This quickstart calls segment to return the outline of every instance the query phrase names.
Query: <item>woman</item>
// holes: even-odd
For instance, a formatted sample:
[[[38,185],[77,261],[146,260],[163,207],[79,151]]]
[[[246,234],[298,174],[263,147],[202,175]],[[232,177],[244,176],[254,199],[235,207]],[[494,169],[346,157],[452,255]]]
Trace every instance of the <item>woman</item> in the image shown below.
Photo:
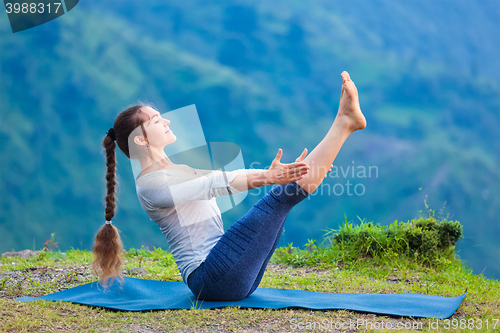
[[[99,274],[101,283],[120,275],[122,245],[117,230],[111,223],[114,214],[115,168],[115,140],[122,151],[131,159],[139,160],[142,172],[136,181],[137,192],[141,205],[152,220],[156,222],[166,237],[183,279],[196,297],[201,300],[222,301],[241,300],[254,292],[261,280],[268,262],[276,247],[289,211],[298,203],[315,191],[325,177],[345,140],[353,132],[366,127],[366,121],[360,109],[357,90],[348,73],[342,72],[343,82],[338,113],[327,135],[306,158],[307,149],[291,164],[281,164],[282,149],[278,152],[269,169],[238,170],[229,172],[193,169],[185,165],[171,163],[163,148],[177,139],[169,128],[170,120],[162,119],[159,112],[147,106],[134,106],[121,113],[103,141],[107,157],[107,190],[105,216],[106,222],[99,230],[93,250],[95,259],[93,265],[94,271]],[[215,201],[216,196],[227,195],[270,184],[278,184],[259,200],[250,210],[224,233],[220,213]]]

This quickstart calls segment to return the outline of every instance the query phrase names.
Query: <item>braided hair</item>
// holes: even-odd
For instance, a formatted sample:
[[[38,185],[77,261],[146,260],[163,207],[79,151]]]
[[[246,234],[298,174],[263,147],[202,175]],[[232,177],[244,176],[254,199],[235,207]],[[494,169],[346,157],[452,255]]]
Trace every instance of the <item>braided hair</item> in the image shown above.
[[[111,222],[115,214],[116,205],[115,200],[115,193],[118,183],[116,179],[116,143],[129,159],[130,158],[129,147],[129,137],[131,133],[149,119],[149,116],[140,110],[144,105],[135,105],[120,113],[116,119],[113,127],[108,132],[103,141],[103,146],[106,152],[106,165],[107,169],[105,177],[106,181],[105,214],[106,223],[101,226],[97,233],[93,249],[94,259],[92,266],[95,275],[99,276],[99,282],[105,289],[110,278],[112,284],[115,278],[123,279],[121,275],[121,271],[123,247],[118,230]]]

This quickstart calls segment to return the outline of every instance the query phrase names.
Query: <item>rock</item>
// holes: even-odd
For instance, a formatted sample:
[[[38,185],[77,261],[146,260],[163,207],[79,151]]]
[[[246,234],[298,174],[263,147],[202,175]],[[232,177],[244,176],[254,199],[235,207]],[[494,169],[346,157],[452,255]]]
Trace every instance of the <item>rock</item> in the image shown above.
[[[16,252],[7,252],[2,254],[2,256],[9,257],[14,257],[18,256],[25,259],[30,257],[38,255],[40,251],[32,251],[28,249],[27,249],[25,250],[24,250]]]
[[[147,271],[143,268],[132,268],[128,270],[128,273],[131,275],[145,275],[149,273],[148,271]]]
[[[53,268],[49,267],[41,266],[37,266],[39,267],[32,267],[27,269],[30,270],[31,270],[33,275],[43,275],[54,270]]]
[[[387,278],[389,283],[397,283],[399,282],[399,278],[397,276],[393,275],[389,275]]]

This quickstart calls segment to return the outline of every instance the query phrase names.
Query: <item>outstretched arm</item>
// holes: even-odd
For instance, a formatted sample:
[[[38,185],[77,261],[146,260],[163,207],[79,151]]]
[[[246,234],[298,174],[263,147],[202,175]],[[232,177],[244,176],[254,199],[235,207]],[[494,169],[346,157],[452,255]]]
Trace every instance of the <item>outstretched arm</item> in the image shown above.
[[[260,187],[275,184],[286,184],[303,178],[309,171],[309,167],[303,160],[307,154],[307,149],[304,150],[294,163],[286,164],[280,162],[283,153],[280,148],[278,153],[271,165],[270,168],[264,171],[247,174],[241,174],[235,177],[230,184],[230,186],[241,192]]]
[[[302,179],[308,172],[309,166],[303,161],[307,153],[307,149],[296,159],[295,163],[285,164],[280,162],[282,151],[280,149],[270,168],[266,170],[261,170],[247,169],[243,174],[242,170],[237,170],[228,172],[214,171],[196,177],[187,173],[180,175],[176,175],[164,173],[152,173],[148,176],[139,178],[136,183],[139,199],[143,200],[145,205],[152,207],[173,207],[180,206],[192,201],[201,200],[209,200],[218,196],[226,195],[235,193],[231,189],[241,192],[251,189],[272,184],[287,184],[293,181]]]

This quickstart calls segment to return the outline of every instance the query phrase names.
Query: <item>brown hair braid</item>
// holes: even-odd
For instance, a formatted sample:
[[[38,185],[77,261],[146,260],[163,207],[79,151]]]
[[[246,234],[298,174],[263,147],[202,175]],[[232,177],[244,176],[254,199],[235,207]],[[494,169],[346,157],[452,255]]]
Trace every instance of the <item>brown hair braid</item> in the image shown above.
[[[96,236],[95,244],[93,248],[94,258],[92,265],[95,274],[99,276],[99,282],[106,288],[108,278],[112,278],[111,283],[117,277],[121,278],[121,274],[120,270],[122,262],[121,256],[123,247],[117,228],[111,224],[103,224],[99,230]],[[105,215],[106,221],[111,221],[115,213],[116,206],[115,201],[116,171],[115,143],[108,134],[103,141],[103,145],[106,151],[106,156],[107,174],[106,172],[107,188]]]
[[[120,113],[116,119],[113,127],[115,134],[116,142],[107,134],[103,141],[103,146],[106,152],[106,161],[107,171],[105,176],[107,183],[107,194],[105,198],[106,203],[105,212],[105,217],[106,221],[111,221],[115,214],[116,203],[115,202],[115,188],[118,183],[116,180],[116,162],[115,149],[117,144],[126,156],[130,159],[129,140],[130,134],[137,128],[141,126],[145,121],[149,120],[149,116],[141,111],[142,106],[152,106],[149,104],[142,104],[133,106]],[[95,243],[93,248],[94,260],[92,264],[92,268],[94,272],[99,278],[99,283],[106,288],[108,280],[111,278],[111,283],[117,278],[123,279],[121,276],[121,268],[123,247],[118,230],[113,224],[104,224],[100,228],[96,236]]]

